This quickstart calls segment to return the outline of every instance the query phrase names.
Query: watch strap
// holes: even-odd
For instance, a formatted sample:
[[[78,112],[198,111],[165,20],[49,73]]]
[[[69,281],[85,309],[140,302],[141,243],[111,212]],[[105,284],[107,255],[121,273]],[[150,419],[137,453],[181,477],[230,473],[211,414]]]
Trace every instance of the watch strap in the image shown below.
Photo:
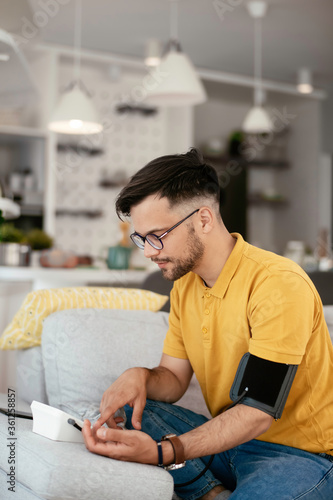
[[[180,440],[179,437],[174,434],[168,434],[162,437],[162,441],[168,440],[171,444],[173,448],[174,452],[174,464],[178,465],[179,464],[184,464],[185,462],[185,454],[183,445]]]

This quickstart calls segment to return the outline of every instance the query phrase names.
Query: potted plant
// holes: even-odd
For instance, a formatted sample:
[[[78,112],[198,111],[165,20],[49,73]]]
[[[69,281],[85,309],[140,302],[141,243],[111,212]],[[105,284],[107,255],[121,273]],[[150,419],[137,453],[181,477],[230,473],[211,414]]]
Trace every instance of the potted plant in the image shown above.
[[[236,130],[230,134],[228,146],[228,150],[229,156],[240,156],[241,154],[241,147],[244,141],[245,137],[243,132],[239,130]]]
[[[29,231],[26,236],[26,239],[32,250],[32,259],[31,266],[37,266],[40,264],[40,260],[41,252],[50,248],[52,248],[53,244],[53,239],[44,231],[40,229],[36,228]]]

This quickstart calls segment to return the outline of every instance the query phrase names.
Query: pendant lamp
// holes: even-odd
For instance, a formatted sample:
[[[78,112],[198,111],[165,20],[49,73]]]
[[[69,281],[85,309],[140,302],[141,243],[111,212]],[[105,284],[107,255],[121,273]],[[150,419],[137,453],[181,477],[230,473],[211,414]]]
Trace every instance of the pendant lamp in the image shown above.
[[[300,93],[307,94],[311,94],[313,91],[312,76],[311,71],[307,68],[302,68],[298,70],[298,74],[297,89]]]
[[[145,54],[144,64],[149,67],[154,67],[159,65],[161,60],[161,48],[159,40],[155,39],[149,39],[146,43]]]
[[[265,1],[250,1],[247,5],[250,16],[254,18],[255,30],[254,57],[254,76],[255,80],[254,85],[254,106],[250,109],[245,118],[242,127],[243,131],[247,133],[259,134],[260,133],[270,133],[273,129],[273,124],[266,110],[263,108],[264,94],[262,87],[262,18],[266,15],[267,5]]]
[[[72,81],[61,97],[49,123],[48,128],[52,131],[65,134],[85,134],[83,135],[100,133],[103,128],[97,112],[86,88],[80,79],[80,61],[82,10],[82,0],[76,0],[75,29],[75,46],[74,77]]]
[[[206,92],[193,64],[186,54],[182,50],[178,38],[178,4],[176,0],[171,0],[171,16],[170,27],[171,34],[170,39],[166,46],[164,54],[158,67],[158,79],[153,87],[149,89],[146,99],[147,103],[158,106],[188,106],[202,103],[207,99]]]

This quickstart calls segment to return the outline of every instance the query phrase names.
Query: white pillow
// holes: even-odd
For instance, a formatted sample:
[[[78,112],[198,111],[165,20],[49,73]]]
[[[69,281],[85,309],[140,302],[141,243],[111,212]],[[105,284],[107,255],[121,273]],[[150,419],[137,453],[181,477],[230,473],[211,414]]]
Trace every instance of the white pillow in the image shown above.
[[[117,377],[129,367],[144,366],[151,368],[158,365],[161,357],[164,338],[168,328],[168,314],[164,312],[94,309],[74,309],[53,313],[45,319],[42,337],[42,354],[45,371],[46,391],[50,405],[58,408],[82,419],[91,417],[98,409],[103,393]]]

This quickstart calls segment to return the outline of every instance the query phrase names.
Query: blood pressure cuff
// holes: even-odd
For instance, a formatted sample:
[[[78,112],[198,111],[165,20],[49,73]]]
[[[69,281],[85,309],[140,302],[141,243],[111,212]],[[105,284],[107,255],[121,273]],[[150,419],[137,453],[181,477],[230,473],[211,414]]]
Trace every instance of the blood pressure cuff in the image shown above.
[[[241,403],[258,409],[270,415],[276,419],[280,419],[293,381],[297,370],[298,365],[291,365],[269,361],[258,357],[247,352],[242,358],[239,364],[233,384],[230,391],[230,397],[234,404]]]

